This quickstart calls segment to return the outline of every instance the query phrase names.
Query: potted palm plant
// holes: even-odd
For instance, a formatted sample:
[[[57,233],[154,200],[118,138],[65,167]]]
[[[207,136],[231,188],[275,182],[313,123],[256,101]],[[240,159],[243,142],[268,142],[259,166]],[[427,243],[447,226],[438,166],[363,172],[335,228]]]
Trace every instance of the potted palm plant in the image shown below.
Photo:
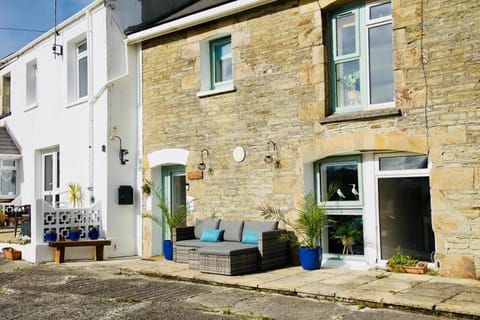
[[[163,254],[166,260],[173,260],[173,242],[171,237],[173,233],[173,229],[181,226],[185,226],[186,220],[187,211],[185,207],[179,209],[170,214],[168,206],[166,202],[158,190],[154,190],[154,193],[158,200],[157,206],[160,210],[162,214],[161,218],[149,212],[145,212],[142,217],[151,219],[161,227],[165,224],[168,230],[168,233],[163,241]]]
[[[346,74],[342,77],[342,81],[344,85],[347,89],[347,93],[348,99],[350,105],[359,104],[360,102],[360,93],[358,89],[357,88],[357,84],[360,77],[359,72],[358,70],[351,73],[347,74]]]
[[[310,270],[319,269],[321,265],[322,253],[321,240],[323,228],[328,224],[328,219],[324,209],[318,205],[313,193],[307,193],[304,197],[297,211],[298,215],[297,219],[293,222],[287,218],[284,212],[276,208],[268,207],[261,207],[262,216],[267,219],[277,219],[294,230],[296,237],[290,239],[298,244],[298,248],[300,263],[305,270]]]

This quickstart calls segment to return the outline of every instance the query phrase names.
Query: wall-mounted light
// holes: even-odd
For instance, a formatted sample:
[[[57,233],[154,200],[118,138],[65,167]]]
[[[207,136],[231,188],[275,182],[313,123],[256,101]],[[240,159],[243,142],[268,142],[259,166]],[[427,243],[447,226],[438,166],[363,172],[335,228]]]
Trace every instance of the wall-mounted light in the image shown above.
[[[267,163],[272,163],[274,159],[271,153],[276,151],[277,150],[275,142],[271,141],[268,141],[267,144],[267,153],[264,158],[264,162]]]
[[[270,163],[275,162],[275,168],[280,168],[280,161],[278,155],[278,151],[276,143],[273,141],[271,140],[267,142],[267,153],[264,158],[264,162],[266,163]]]
[[[198,169],[204,171],[206,168],[206,164],[204,158],[204,154],[206,159],[207,158],[209,157],[209,152],[206,148],[201,150],[201,161],[198,165]]]
[[[120,137],[116,135],[111,137],[112,141],[115,137],[116,138],[119,140],[120,146],[119,154],[120,164],[123,165],[125,165],[129,160],[125,158],[129,153],[130,152],[126,149],[122,148],[122,141]]]

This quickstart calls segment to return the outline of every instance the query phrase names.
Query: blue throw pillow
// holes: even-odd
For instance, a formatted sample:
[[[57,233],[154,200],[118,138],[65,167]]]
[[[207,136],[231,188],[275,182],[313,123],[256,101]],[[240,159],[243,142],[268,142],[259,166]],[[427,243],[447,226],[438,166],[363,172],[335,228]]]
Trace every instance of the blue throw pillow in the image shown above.
[[[204,228],[202,234],[200,238],[200,241],[209,242],[218,242],[220,239],[224,230],[218,229],[212,229]]]
[[[250,244],[258,244],[258,231],[250,230],[244,230],[243,233],[243,235],[241,243]]]

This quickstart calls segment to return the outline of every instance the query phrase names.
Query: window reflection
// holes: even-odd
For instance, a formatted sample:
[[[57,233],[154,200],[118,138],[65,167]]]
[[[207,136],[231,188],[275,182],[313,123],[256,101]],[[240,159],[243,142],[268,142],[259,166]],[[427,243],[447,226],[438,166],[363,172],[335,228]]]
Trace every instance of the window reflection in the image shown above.
[[[361,191],[359,187],[357,161],[347,161],[349,162],[327,163],[321,164],[322,188],[322,197],[324,201],[359,201]]]
[[[355,20],[355,16],[352,12],[351,14],[346,15],[337,19],[337,56],[341,56],[356,53],[356,35]]]
[[[428,157],[424,155],[413,155],[411,156],[405,156],[383,157],[379,158],[379,167],[380,171],[395,170],[407,170],[420,169],[424,169],[428,168]]]
[[[346,215],[329,215],[328,217],[330,222],[328,229],[328,253],[348,255],[364,255],[363,225],[363,220],[362,216]]]

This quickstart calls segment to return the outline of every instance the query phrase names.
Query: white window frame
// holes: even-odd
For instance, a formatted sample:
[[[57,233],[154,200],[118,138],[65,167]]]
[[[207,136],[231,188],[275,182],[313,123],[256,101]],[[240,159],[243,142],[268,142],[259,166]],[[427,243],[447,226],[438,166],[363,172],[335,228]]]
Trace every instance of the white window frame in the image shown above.
[[[3,171],[3,170],[7,170],[14,171],[16,176],[15,183],[15,187],[14,185],[15,190],[14,194],[9,195],[8,193],[7,195],[1,194],[1,189],[0,191],[0,198],[3,199],[15,199],[18,194],[18,185],[17,181],[18,175],[18,162],[19,160],[15,158],[2,157],[1,159],[0,157],[0,179],[2,178],[1,175]],[[7,161],[14,161],[14,165],[12,166],[4,163]]]
[[[77,44],[75,48],[76,58],[76,95],[78,99],[80,99],[88,96],[88,62],[89,64],[88,57],[88,45],[86,40],[84,40]],[[85,83],[84,83],[86,90],[85,94],[81,95],[80,88],[83,83],[82,84],[80,76],[81,74],[81,63],[82,59],[86,61],[85,79]],[[79,52],[81,46],[82,46],[85,45],[86,47],[84,51]]]
[[[38,104],[38,71],[37,60],[35,59],[26,64],[26,110],[36,107]]]
[[[361,172],[359,172],[359,185],[361,179],[363,188],[360,189],[363,202],[355,206],[335,206],[327,205],[319,200],[319,205],[324,206],[328,214],[333,215],[353,215],[362,216],[363,220],[363,229],[364,255],[344,255],[327,252],[328,244],[328,236],[327,232],[323,232],[322,237],[322,242],[325,248],[323,256],[326,260],[327,265],[335,267],[339,263],[356,268],[367,268],[367,266],[376,264],[385,265],[386,261],[381,259],[381,252],[380,231],[379,229],[380,221],[378,197],[378,179],[389,177],[429,177],[431,168],[431,163],[429,158],[427,168],[420,169],[398,170],[388,170],[379,171],[380,158],[394,157],[417,156],[422,154],[396,152],[386,153],[372,153],[354,154],[323,159],[313,164],[316,166],[314,180],[317,199],[320,199],[320,164],[338,161],[342,159],[351,159],[355,157],[360,157],[361,165]],[[366,192],[366,190],[370,190],[375,192]]]
[[[1,109],[1,114],[2,116],[10,113],[11,111],[11,84],[12,86],[11,78],[11,74],[9,73],[5,73],[7,74],[2,75],[2,86]]]
[[[370,8],[392,2],[389,0],[382,0],[340,11],[333,14],[330,21],[331,26],[332,44],[332,51],[330,56],[332,60],[331,65],[331,87],[332,93],[331,98],[334,113],[338,113],[383,108],[390,108],[395,106],[394,93],[392,90],[392,101],[375,104],[371,104],[370,85],[370,72],[369,55],[370,55],[368,43],[369,42],[368,33],[369,29],[383,25],[392,24],[392,15],[387,16],[375,19],[369,19]],[[358,60],[359,66],[360,102],[353,105],[344,105],[339,107],[337,82],[342,80],[337,79],[337,65]],[[343,55],[337,55],[337,45],[336,24],[337,18],[348,15],[349,14],[355,14],[356,49],[354,53]],[[392,60],[392,76],[393,74],[393,58]],[[393,36],[393,28],[392,30],[392,38]],[[392,57],[393,55],[393,47],[392,49]]]
[[[234,73],[233,44],[231,35],[228,33],[221,33],[200,41],[200,92],[197,93],[197,97],[201,98],[209,96],[214,95],[231,92],[235,91],[234,80]],[[213,79],[212,70],[213,68],[211,58],[212,55],[211,50],[211,43],[228,37],[230,37],[230,42],[232,45],[232,80],[227,81],[213,85]]]

